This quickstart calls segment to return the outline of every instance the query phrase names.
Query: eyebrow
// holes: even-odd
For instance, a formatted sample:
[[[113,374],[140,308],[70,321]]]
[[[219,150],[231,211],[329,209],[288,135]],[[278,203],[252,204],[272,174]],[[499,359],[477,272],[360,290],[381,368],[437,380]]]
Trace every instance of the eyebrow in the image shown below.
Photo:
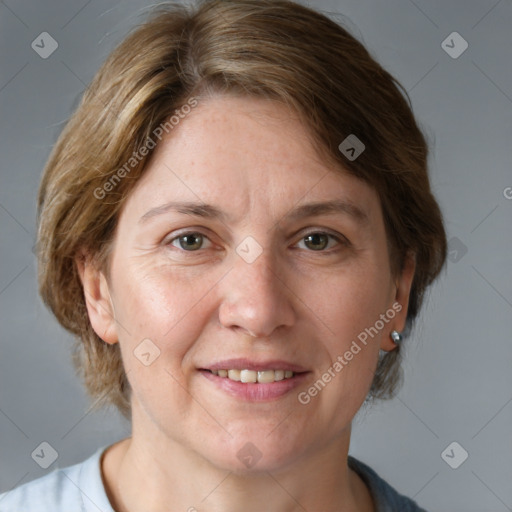
[[[228,215],[216,207],[205,203],[185,202],[170,202],[151,209],[147,212],[139,219],[139,223],[142,223],[156,216],[161,215],[173,211],[181,214],[212,219],[218,219],[223,221],[227,221]]]
[[[367,223],[369,220],[368,215],[361,209],[352,203],[345,200],[338,199],[324,202],[314,202],[301,205],[287,213],[283,218],[287,220],[297,220],[305,217],[309,217],[332,214],[344,214],[354,218],[357,221],[363,224]]]
[[[308,217],[332,214],[344,214],[353,218],[361,224],[366,224],[369,220],[368,215],[361,209],[352,203],[345,200],[338,199],[322,202],[315,202],[300,205],[283,216],[282,220],[293,221]],[[148,211],[139,219],[139,223],[143,223],[154,217],[173,211],[182,214],[190,216],[205,218],[227,222],[230,218],[230,216],[215,206],[206,203],[186,202],[179,202],[173,201],[151,209]]]

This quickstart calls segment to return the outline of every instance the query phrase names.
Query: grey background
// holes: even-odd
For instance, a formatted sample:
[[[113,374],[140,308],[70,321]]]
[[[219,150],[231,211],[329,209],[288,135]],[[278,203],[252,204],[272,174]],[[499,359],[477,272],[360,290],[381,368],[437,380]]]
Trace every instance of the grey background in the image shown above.
[[[363,410],[356,419],[351,453],[368,463],[401,492],[413,497],[429,511],[512,511],[512,350],[511,337],[512,279],[511,264],[512,174],[511,170],[512,84],[512,2],[508,0],[413,0],[323,0],[310,4],[341,22],[368,47],[372,54],[408,89],[416,115],[433,149],[430,162],[433,186],[444,213],[452,252],[444,275],[431,291],[413,338],[408,343],[404,386],[396,399]],[[0,305],[1,325],[0,380],[0,492],[82,460],[99,447],[129,435],[129,426],[113,409],[94,414],[88,410],[90,404],[70,364],[71,339],[45,309],[37,295],[35,261],[32,251],[35,237],[35,196],[40,175],[53,143],[101,62],[132,26],[139,22],[144,1],[56,1],[7,0],[0,2],[0,248]],[[58,459],[46,470],[39,468],[30,454],[44,440],[58,451]],[[461,466],[454,470],[440,457],[444,449],[455,440],[470,454]],[[457,60],[446,54],[440,43],[455,30],[470,44]],[[30,45],[45,30],[59,43],[57,51],[43,60]],[[459,447],[453,452],[452,461],[461,456]]]

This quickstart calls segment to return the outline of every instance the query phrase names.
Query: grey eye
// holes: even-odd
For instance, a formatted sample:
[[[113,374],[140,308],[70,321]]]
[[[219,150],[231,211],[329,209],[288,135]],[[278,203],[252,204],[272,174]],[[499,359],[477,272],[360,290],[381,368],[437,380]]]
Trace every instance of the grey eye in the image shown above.
[[[323,250],[327,246],[329,241],[328,239],[328,235],[321,233],[313,233],[315,234],[310,234],[303,238],[307,246],[313,250],[317,251],[318,250]]]
[[[204,240],[204,236],[200,233],[191,233],[193,232],[183,234],[175,238],[171,241],[171,245],[190,252],[196,251],[202,247]],[[176,245],[176,242],[179,243],[179,246]]]
[[[333,243],[329,246],[330,239],[334,241],[334,245],[340,242],[335,236],[328,233],[320,232],[316,232],[305,235],[299,243],[305,242],[304,243],[308,249],[316,252],[323,251],[327,248],[333,247]]]

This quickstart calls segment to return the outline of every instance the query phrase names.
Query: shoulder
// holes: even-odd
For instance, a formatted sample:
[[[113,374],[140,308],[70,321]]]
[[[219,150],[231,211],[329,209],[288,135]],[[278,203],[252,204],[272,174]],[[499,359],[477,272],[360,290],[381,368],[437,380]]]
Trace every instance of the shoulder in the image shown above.
[[[104,512],[113,512],[106,495],[101,476],[100,463],[100,458],[106,447],[102,447],[89,458],[82,462],[65,468],[57,469],[46,475],[6,492],[0,495],[0,512],[85,512],[102,510]]]
[[[397,511],[406,512],[426,512],[425,509],[421,508],[411,499],[399,493],[376,473],[372,468],[349,455],[348,462],[349,467],[357,473],[361,477],[368,487],[373,498],[377,512],[393,512]]]

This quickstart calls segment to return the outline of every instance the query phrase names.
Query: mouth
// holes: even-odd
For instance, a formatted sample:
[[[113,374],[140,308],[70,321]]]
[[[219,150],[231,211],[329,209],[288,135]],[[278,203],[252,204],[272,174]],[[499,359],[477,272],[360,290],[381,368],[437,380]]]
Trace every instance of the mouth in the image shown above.
[[[237,382],[248,383],[257,383],[264,384],[276,382],[291,378],[295,375],[293,371],[287,370],[253,370],[245,369],[241,370],[237,369],[222,369],[218,370],[208,370],[214,375]]]
[[[300,366],[282,361],[257,362],[247,359],[233,359],[212,364],[208,367],[198,368],[201,374],[218,389],[239,400],[257,402],[275,400],[287,394],[298,386],[303,383],[310,371]]]

